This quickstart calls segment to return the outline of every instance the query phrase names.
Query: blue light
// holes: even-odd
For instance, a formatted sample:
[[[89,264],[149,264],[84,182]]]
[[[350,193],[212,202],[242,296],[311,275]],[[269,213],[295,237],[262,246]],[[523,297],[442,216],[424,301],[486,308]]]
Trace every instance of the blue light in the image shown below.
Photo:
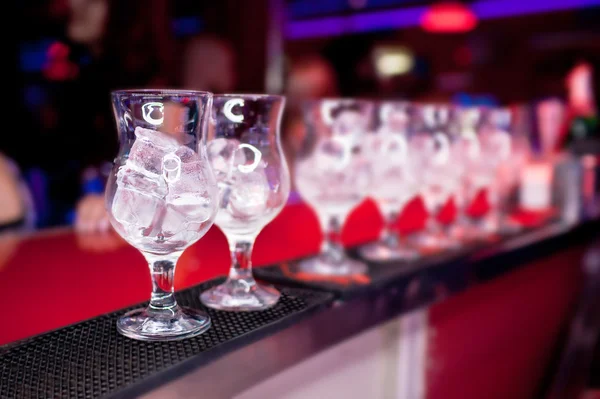
[[[20,53],[20,67],[23,72],[41,72],[46,61],[48,47],[56,40],[52,39],[45,39],[41,41],[30,43],[25,43],[21,46]]]
[[[46,102],[47,94],[41,86],[37,85],[30,85],[24,87],[23,93],[24,101],[27,107],[31,109],[36,109],[42,106]]]
[[[175,35],[179,37],[185,36],[189,36],[197,34],[201,32],[204,28],[204,24],[201,18],[197,16],[191,16],[189,17],[185,17],[175,18],[172,22],[172,28]]]

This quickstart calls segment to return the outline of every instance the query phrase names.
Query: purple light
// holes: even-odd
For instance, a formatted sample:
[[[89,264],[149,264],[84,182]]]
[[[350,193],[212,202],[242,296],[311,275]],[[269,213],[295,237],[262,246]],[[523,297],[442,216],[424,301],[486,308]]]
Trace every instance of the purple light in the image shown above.
[[[503,1],[505,0],[480,0],[472,4],[472,9],[480,19],[489,19],[512,16],[525,15],[535,13],[539,13],[589,7],[600,5],[600,0],[531,0],[527,1],[513,0]]]
[[[347,16],[322,18],[309,20],[287,22],[285,36],[289,39],[302,39],[316,37],[338,36],[351,33],[360,33],[419,26],[421,18],[428,7],[411,7],[402,9],[360,13]],[[480,0],[471,4],[472,9],[480,20],[564,10],[571,9],[591,7],[600,5],[600,0]]]
[[[427,7],[414,7],[398,10],[390,10],[357,14],[341,17],[328,17],[310,20],[291,22],[286,25],[286,37],[290,39],[298,39],[314,37],[338,36],[347,33],[356,33],[407,27],[418,26],[421,17],[426,11]]]

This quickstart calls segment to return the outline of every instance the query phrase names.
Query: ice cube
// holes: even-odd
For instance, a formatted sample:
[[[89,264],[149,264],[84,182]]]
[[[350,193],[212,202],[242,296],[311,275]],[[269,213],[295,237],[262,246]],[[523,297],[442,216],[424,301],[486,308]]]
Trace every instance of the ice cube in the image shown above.
[[[189,194],[190,195],[181,196],[173,203],[167,203],[166,212],[161,222],[161,226],[160,230],[164,237],[172,241],[179,241],[189,243],[196,241],[210,226],[208,222],[212,215],[212,207],[209,200],[199,195]]]
[[[221,181],[225,179],[230,179],[232,175],[239,165],[245,165],[247,160],[244,151],[240,149],[241,141],[234,139],[222,138],[218,138],[209,142],[207,147],[208,155],[213,170],[218,181]]]
[[[212,199],[212,191],[214,188],[210,179],[210,172],[208,168],[208,164],[195,152],[189,148],[182,146],[175,152],[166,156],[164,168],[172,167],[167,173],[165,179],[167,181],[169,192],[166,199],[168,203],[174,206],[184,206],[198,204],[204,204]],[[174,165],[177,169],[172,168]]]
[[[179,146],[178,142],[173,136],[157,131],[137,127],[135,130],[136,139],[129,152],[128,159],[129,163],[135,165],[138,169],[142,169],[150,173],[158,175],[162,174],[162,161],[164,156],[169,153],[175,152]]]
[[[151,228],[156,216],[165,205],[164,198],[167,192],[167,187],[163,179],[157,175],[153,176],[131,167],[126,163],[117,173],[116,186],[117,184],[112,206],[112,215],[131,235],[136,231]]]
[[[140,127],[136,127],[135,131],[136,139],[145,142],[151,143],[156,147],[163,149],[163,151],[167,152],[176,150],[180,145],[178,141],[173,135],[150,129]]]
[[[221,194],[228,196],[224,199],[228,202],[227,207],[228,211],[236,218],[245,218],[259,216],[266,212],[270,193],[269,183],[266,174],[266,169],[263,162],[252,171],[245,173],[238,170],[234,173],[232,182],[225,187],[222,185],[228,192]]]
[[[165,167],[169,170],[165,177],[169,190],[166,200],[167,210],[161,226],[164,236],[185,242],[198,239],[196,237],[204,227],[208,227],[207,221],[211,218],[214,205],[212,205],[214,188],[209,177],[208,165],[196,152],[185,146],[180,146],[176,152],[165,155]]]

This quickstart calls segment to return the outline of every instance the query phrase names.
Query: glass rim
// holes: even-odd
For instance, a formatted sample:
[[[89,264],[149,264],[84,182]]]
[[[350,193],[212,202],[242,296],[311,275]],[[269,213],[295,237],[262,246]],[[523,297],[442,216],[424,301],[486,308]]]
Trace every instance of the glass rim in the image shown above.
[[[378,105],[378,100],[372,98],[360,97],[320,97],[322,98],[307,99],[303,100],[301,104],[305,106],[309,106],[322,103],[328,101],[332,102],[345,103],[367,104],[375,106]]]
[[[159,89],[145,88],[143,89],[123,89],[115,90],[111,91],[111,96],[132,95],[145,95],[168,96],[198,96],[213,97],[214,95],[212,92],[195,90],[185,89]]]
[[[259,100],[266,99],[280,100],[284,101],[287,99],[285,95],[272,94],[260,93],[213,93],[213,99],[220,98],[231,98],[254,99]]]

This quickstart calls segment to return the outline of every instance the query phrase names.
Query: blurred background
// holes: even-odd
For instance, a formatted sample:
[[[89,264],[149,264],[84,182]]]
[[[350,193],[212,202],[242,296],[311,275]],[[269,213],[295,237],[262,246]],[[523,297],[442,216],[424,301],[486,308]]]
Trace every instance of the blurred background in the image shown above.
[[[557,150],[583,137],[598,136],[597,110],[600,44],[600,2],[596,0],[556,0],[534,1],[510,0],[434,1],[410,0],[227,0],[209,2],[194,0],[53,0],[49,1],[31,0],[22,7],[23,29],[18,30],[15,50],[18,129],[2,135],[0,145],[1,227],[21,226],[32,229],[76,223],[82,229],[108,228],[108,222],[102,222],[104,178],[118,149],[109,94],[113,89],[151,87],[187,88],[223,92],[258,92],[283,93],[289,96],[282,133],[286,150],[290,153],[303,133],[299,105],[304,99],[331,96],[402,98],[417,101],[526,106],[530,110],[532,134],[550,117],[560,136],[553,145]]]

